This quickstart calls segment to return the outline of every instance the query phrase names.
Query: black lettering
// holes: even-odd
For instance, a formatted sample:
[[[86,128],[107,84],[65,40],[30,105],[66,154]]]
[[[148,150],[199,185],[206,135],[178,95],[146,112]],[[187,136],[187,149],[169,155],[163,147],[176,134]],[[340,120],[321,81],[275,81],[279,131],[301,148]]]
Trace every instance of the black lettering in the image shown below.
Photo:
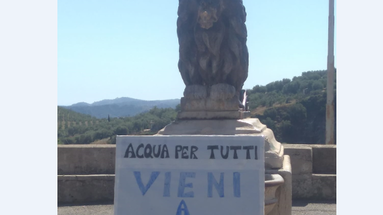
[[[139,155],[139,149],[144,147],[144,144],[142,143],[140,144],[139,145],[136,150],[137,159],[138,158],[144,158],[144,157],[143,153],[142,155]]]
[[[255,148],[253,147],[255,146],[243,146],[243,149],[246,149],[246,159],[251,159],[250,156],[250,150]]]
[[[210,159],[215,159],[214,152],[215,149],[218,149],[218,145],[211,145],[207,146],[208,151],[210,148],[211,152]]]
[[[183,146],[182,149],[182,159],[188,159],[188,155],[187,150],[188,152],[188,146]]]
[[[164,144],[163,149],[161,154],[161,158],[169,158],[169,154],[168,149],[166,144]]]
[[[136,156],[134,152],[134,150],[131,143],[130,142],[129,146],[128,146],[124,156],[124,158],[129,158],[129,154],[130,156],[130,158],[136,158]]]
[[[255,152],[255,160],[258,160],[257,150],[257,146],[256,145],[254,150]]]
[[[153,154],[155,158],[158,158],[160,155],[161,149],[161,145],[158,146],[158,149],[157,154],[155,150],[156,146],[155,144],[153,147]]]
[[[179,158],[178,153],[182,151],[182,146],[180,145],[176,145],[175,150],[175,158],[178,159]]]
[[[224,159],[227,159],[229,154],[229,146],[226,146],[226,153],[224,156],[223,152],[223,148],[225,147],[221,146],[221,151],[220,149],[221,153],[221,157]]]
[[[145,146],[144,153],[145,158],[153,158],[152,153],[152,148],[151,144],[148,144]]]
[[[238,152],[236,151],[241,149],[241,146],[230,146],[230,150],[234,150],[233,160],[234,159],[238,159],[237,153]]]
[[[198,148],[197,146],[191,146],[191,151],[190,158],[193,159],[198,159],[196,155],[195,156],[195,152],[199,149]]]

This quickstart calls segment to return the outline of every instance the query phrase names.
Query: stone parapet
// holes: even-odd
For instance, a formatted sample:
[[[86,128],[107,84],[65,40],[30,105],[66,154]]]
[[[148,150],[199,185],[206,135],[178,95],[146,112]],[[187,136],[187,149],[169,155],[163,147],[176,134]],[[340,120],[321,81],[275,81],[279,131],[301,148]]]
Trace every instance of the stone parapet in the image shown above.
[[[88,201],[94,201],[113,200],[114,184],[115,158],[115,145],[58,145],[58,190],[59,202],[64,203],[91,203]],[[321,171],[330,165],[333,172],[336,168],[336,159],[328,159],[323,155],[330,155],[334,158],[336,154],[336,146],[301,144],[283,144],[284,148],[284,154],[290,156],[292,177],[292,199],[332,200],[336,199],[336,174],[324,174],[315,171],[319,170]],[[91,192],[91,194],[96,196],[92,199],[85,196],[81,192]],[[95,191],[88,191],[93,188]],[[96,190],[100,191],[95,195]],[[315,152],[320,155],[315,156]]]
[[[336,146],[334,145],[314,145],[312,146],[313,154],[313,172],[319,174],[336,174]]]
[[[292,173],[293,175],[312,174],[313,166],[312,148],[307,146],[301,145],[301,147],[290,147],[289,144],[284,144],[284,153],[290,156],[291,161],[292,165]]]
[[[58,203],[63,204],[67,203],[70,204],[95,203],[102,203],[113,202],[114,196],[114,184],[115,174],[99,174],[95,175],[58,175]]]
[[[312,194],[311,199],[318,200],[324,200],[322,199],[329,200],[336,200],[336,174],[313,174],[312,177]]]
[[[332,145],[301,144],[282,144],[285,148],[285,154],[290,155],[292,168],[292,184],[293,188],[292,193],[293,199],[328,200],[336,200],[336,146]]]
[[[99,174],[114,174],[115,170],[115,145],[58,145],[58,175],[76,175]]]

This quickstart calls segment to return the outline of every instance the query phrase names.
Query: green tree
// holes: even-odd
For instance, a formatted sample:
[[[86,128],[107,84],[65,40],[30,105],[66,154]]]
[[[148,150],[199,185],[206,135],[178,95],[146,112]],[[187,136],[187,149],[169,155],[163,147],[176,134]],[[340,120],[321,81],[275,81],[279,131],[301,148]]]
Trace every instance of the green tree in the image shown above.
[[[128,133],[128,129],[126,127],[122,127],[120,126],[113,130],[114,135],[127,135]]]
[[[324,87],[321,81],[319,80],[317,80],[313,82],[312,86],[312,90],[322,90]]]

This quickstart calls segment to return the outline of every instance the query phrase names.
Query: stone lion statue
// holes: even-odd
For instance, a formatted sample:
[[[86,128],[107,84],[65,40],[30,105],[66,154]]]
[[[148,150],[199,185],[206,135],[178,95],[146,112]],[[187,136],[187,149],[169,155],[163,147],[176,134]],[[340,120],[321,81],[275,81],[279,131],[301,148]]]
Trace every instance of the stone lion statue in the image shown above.
[[[239,98],[239,94],[248,75],[248,52],[246,44],[247,36],[247,30],[245,25],[246,17],[246,12],[242,0],[179,0],[177,27],[177,32],[179,43],[179,60],[178,67],[186,87],[195,85],[204,86],[208,89],[217,84],[225,84],[234,87],[236,96]]]

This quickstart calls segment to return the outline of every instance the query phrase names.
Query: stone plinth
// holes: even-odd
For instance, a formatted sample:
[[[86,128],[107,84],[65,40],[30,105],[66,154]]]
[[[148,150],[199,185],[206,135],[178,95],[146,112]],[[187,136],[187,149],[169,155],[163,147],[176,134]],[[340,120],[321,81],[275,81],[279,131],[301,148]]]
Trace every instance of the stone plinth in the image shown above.
[[[250,111],[242,111],[243,108],[239,108],[239,99],[235,96],[229,99],[220,99],[202,98],[204,99],[184,98],[186,97],[181,98],[181,109],[182,111],[177,114],[177,119],[181,120],[196,119],[204,120],[205,119],[242,119],[250,117]]]
[[[240,111],[236,110],[234,111],[185,111],[178,113],[177,118],[182,120],[189,119],[238,119],[242,119],[247,117],[251,115],[249,111]]]
[[[214,111],[212,110],[219,111],[238,111],[238,105],[239,101],[237,97],[234,97],[230,99],[228,99],[222,100],[224,99],[215,100],[210,98],[198,99],[193,99],[182,97],[180,102],[181,108],[184,111]]]
[[[288,155],[284,155],[283,164],[282,168],[278,169],[266,169],[265,172],[267,174],[278,174],[283,177],[284,182],[277,190],[275,196],[278,200],[278,201],[271,211],[267,214],[264,215],[291,215],[292,213],[292,175],[290,158]]]
[[[219,119],[202,120],[198,119],[192,120],[178,120],[168,125],[157,133],[157,135],[261,135],[265,137],[265,168],[266,174],[277,174],[282,176],[284,183],[277,188],[275,195],[276,202],[273,203],[273,207],[268,207],[265,215],[291,215],[292,203],[292,176],[290,158],[288,155],[284,155],[284,147],[275,138],[271,129],[269,129],[256,118],[247,118],[243,119],[225,119],[217,120]]]
[[[279,187],[284,184],[284,179],[278,174],[265,174],[265,205],[264,214],[267,215],[272,211],[277,204],[278,203],[278,199],[276,195],[277,194],[276,192]]]
[[[184,93],[184,97],[182,97],[180,102],[181,112],[178,112],[177,119],[181,120],[194,119],[241,119],[245,118],[250,117],[250,111],[244,111],[244,105],[237,94],[235,88],[228,84],[220,83],[222,84],[216,84],[209,87],[205,86],[197,85],[186,86]]]
[[[282,168],[283,162],[284,147],[278,142],[276,140],[272,131],[273,130],[268,129],[266,125],[262,124],[258,119],[254,118],[248,118],[244,119],[199,120],[178,120],[168,125],[157,133],[157,135],[248,135],[265,136],[265,169],[277,169]]]

